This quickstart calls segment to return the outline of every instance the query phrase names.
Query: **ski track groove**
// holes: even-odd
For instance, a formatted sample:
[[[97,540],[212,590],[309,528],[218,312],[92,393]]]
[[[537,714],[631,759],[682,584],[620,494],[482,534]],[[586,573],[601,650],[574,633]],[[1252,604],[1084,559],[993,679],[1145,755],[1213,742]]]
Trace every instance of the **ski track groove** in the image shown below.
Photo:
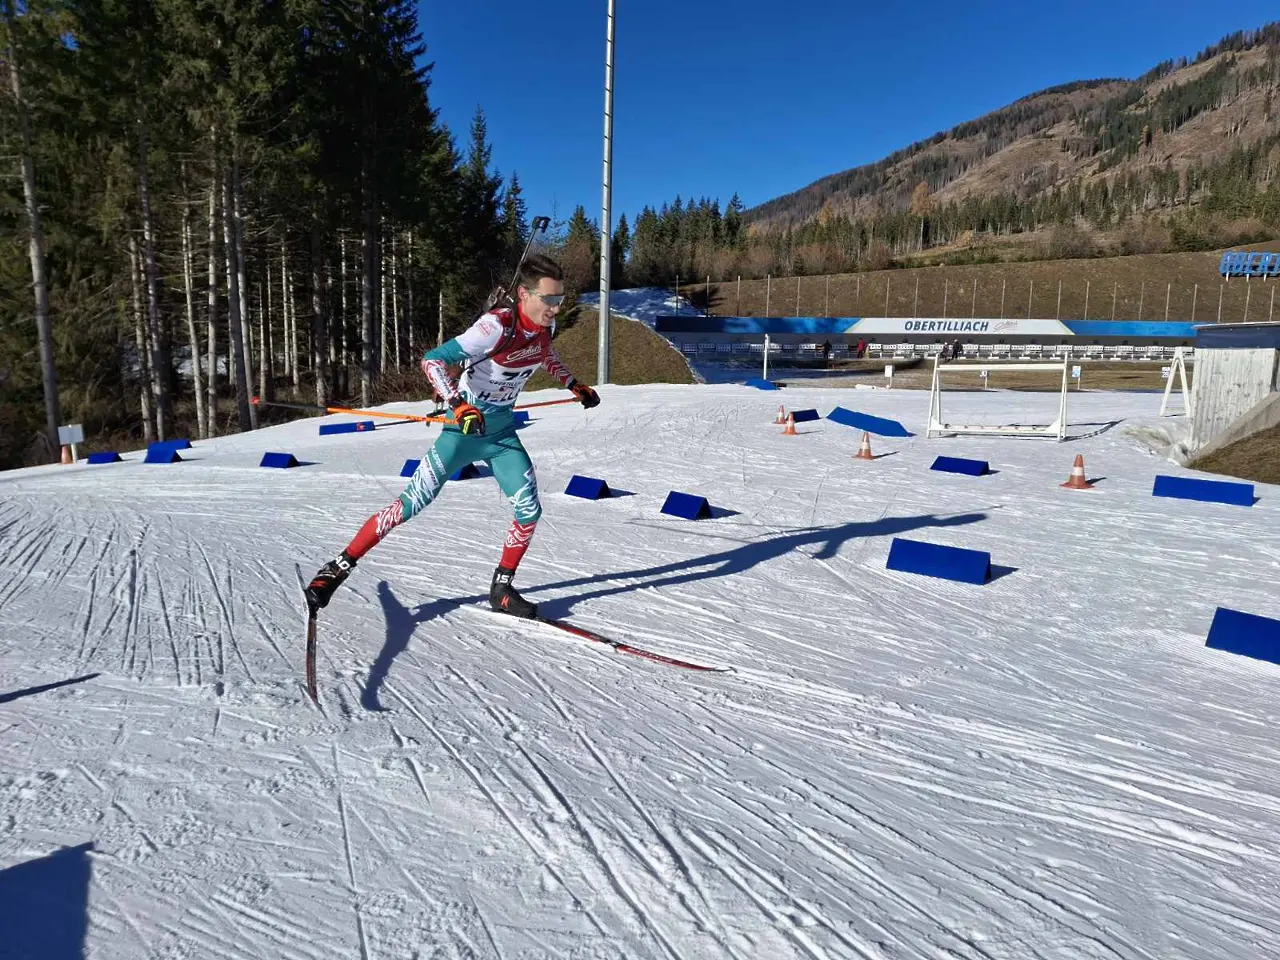
[[[492,926],[482,910],[478,901],[472,895],[472,904],[481,925],[491,945],[498,960],[506,960],[506,955],[503,951],[496,936]]]
[[[346,807],[342,787],[342,774],[337,743],[333,743],[332,747],[335,781],[335,793],[341,826],[344,851],[348,877],[353,896],[353,905],[361,956],[361,960],[371,960],[367,943],[360,903],[361,893],[356,879],[350,832],[347,821]]]
[[[229,629],[234,622],[234,619],[219,585],[217,575],[206,551],[200,541],[193,538],[192,542],[200,553],[214,596],[222,613],[224,626]]]
[[[708,862],[716,864],[718,870],[753,903],[770,921],[774,926],[797,944],[812,960],[828,960],[828,954],[808,936],[796,930],[785,914],[750,886],[733,865],[728,863],[724,847],[719,852],[711,847],[715,840],[708,834],[704,837],[690,828],[685,833],[685,838]],[[882,958],[861,945],[856,944],[851,947],[864,960],[882,960]]]
[[[511,827],[573,901],[575,905],[592,923],[601,935],[608,938],[610,933],[588,905],[572,889],[548,852],[530,836],[489,788],[475,769],[417,708],[414,704],[389,683],[384,683],[384,689],[402,703],[437,740],[464,771],[498,813]]]
[[[665,932],[654,921],[649,912],[645,910],[634,893],[625,882],[624,876],[607,857],[599,839],[588,825],[588,820],[567,797],[557,784],[550,779],[540,765],[533,764],[534,768],[557,798],[588,844],[614,890],[631,909],[644,928],[648,929],[656,942],[671,956],[679,960],[683,960],[683,956],[675,945],[669,941]],[[575,722],[565,711],[559,700],[544,685],[544,692],[565,720],[571,725]],[[689,910],[695,920],[700,920],[696,913]]]
[[[677,848],[670,834],[660,826],[626,783],[582,729],[582,725],[555,693],[543,685],[544,693],[573,732],[657,839],[688,888],[678,892],[681,903],[693,918],[709,930],[720,930],[716,941],[733,956],[736,955],[697,874],[689,861]],[[667,886],[670,882],[649,859],[648,854],[636,845],[633,849],[635,854],[644,861],[655,879]],[[702,912],[693,901],[689,891],[699,900],[708,913]]]
[[[130,912],[126,910],[117,897],[113,895],[109,887],[105,884],[97,884],[94,892],[101,894],[114,906],[116,914],[128,929],[135,935],[142,946],[145,956],[153,956],[153,948],[139,925]]]
[[[198,941],[201,946],[205,946],[212,930],[207,921],[220,921],[227,933],[222,939],[224,956],[237,960],[245,955],[245,949],[241,944],[244,939],[242,932],[246,917],[242,911],[236,911],[243,918],[239,921],[228,913],[227,898],[219,892],[212,894],[202,893],[195,886],[192,878],[185,873],[174,871],[191,892],[192,902],[191,913],[199,920],[207,924],[203,931],[185,915],[179,921],[199,932]],[[281,956],[293,951],[304,960],[313,960],[318,954],[297,947],[297,940],[280,939],[275,945]],[[305,942],[314,931],[307,930],[301,942]],[[201,907],[207,903],[210,913],[206,914]],[[258,953],[256,943],[248,948]]]
[[[348,800],[344,807],[350,814],[364,829],[368,837],[386,856],[387,862],[393,864],[395,868],[408,882],[424,902],[430,902],[434,898],[405,867],[400,858],[384,844],[359,811],[353,804]]]
[[[851,851],[844,849],[835,840],[821,837],[815,829],[793,822],[793,828],[801,839],[801,843],[812,852],[821,853],[835,866],[854,871],[872,888],[879,891],[941,929],[981,957],[994,960],[993,956],[969,938],[953,929],[919,903],[876,875],[875,871],[863,864]],[[929,954],[923,949],[914,950],[914,945],[907,943],[902,945],[924,958]]]
[[[170,652],[176,665],[179,658],[176,639],[171,619],[169,615],[167,602],[164,590],[163,577],[156,575],[154,577],[159,609],[163,622]],[[148,661],[150,674],[154,676],[156,672],[155,667],[153,642],[149,631],[148,636]],[[180,672],[175,671],[175,681],[180,684],[182,680]]]

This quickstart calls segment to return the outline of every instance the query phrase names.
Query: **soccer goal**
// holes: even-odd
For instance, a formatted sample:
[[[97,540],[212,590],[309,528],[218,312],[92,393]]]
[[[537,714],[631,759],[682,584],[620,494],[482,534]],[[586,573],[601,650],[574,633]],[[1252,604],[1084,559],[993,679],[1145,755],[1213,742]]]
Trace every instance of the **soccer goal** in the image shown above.
[[[967,435],[1050,437],[1059,440],[1065,439],[1067,424],[1068,370],[1067,361],[1053,362],[955,362],[940,364],[940,355],[935,355],[931,388],[930,411],[926,436]],[[1056,418],[1046,423],[990,424],[986,423],[956,422],[944,417],[942,406],[941,377],[956,375],[981,376],[985,385],[988,375],[994,376],[1007,372],[1019,372],[1040,374],[1046,378],[1046,388],[1052,389],[1053,380],[1060,380]],[[963,394],[953,394],[955,402],[962,403]]]

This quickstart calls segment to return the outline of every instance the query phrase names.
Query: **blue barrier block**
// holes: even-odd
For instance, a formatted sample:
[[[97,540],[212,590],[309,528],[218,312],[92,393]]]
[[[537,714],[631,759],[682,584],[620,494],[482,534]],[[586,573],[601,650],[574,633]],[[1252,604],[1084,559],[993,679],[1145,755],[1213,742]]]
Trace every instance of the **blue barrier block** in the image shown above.
[[[776,390],[779,388],[769,380],[761,378],[753,378],[746,381],[745,386],[752,387],[762,390]]]
[[[1273,663],[1280,664],[1280,620],[1245,613],[1218,606],[1213,619],[1206,644],[1207,648],[1221,650]]]
[[[264,454],[259,467],[278,468],[291,468],[299,465],[297,460],[294,455],[290,453],[274,452],[268,452]]]
[[[612,497],[612,494],[606,482],[602,479],[592,478],[578,475],[574,475],[565,489],[565,494],[593,500]]]
[[[169,440],[167,441],[155,441],[147,445],[147,451],[149,455],[154,452],[158,454],[164,451],[172,450],[187,449],[191,447],[189,440]]]
[[[182,462],[182,458],[179,455],[176,449],[162,444],[158,446],[153,444],[148,450],[144,459],[144,463],[166,464]]]
[[[416,471],[420,464],[420,459],[406,459],[399,475],[402,477],[411,477]]]
[[[945,579],[984,585],[990,576],[990,554],[985,552],[933,544],[895,537],[892,542],[886,566],[888,569]]]
[[[989,473],[989,465],[987,461],[939,456],[935,460],[930,469],[945,472],[949,472],[967,475],[980,476]]]
[[[516,425],[528,424],[530,421],[530,414],[526,411],[514,411],[513,420]]]
[[[350,422],[319,425],[319,435],[328,435],[372,431],[376,428],[373,421],[360,421],[358,422]]]
[[[1152,496],[1222,503],[1234,505],[1252,506],[1254,501],[1254,485],[1248,483],[1219,481],[1163,475],[1157,475],[1153,487]]]
[[[449,480],[464,480],[479,477],[480,473],[477,467],[472,463],[468,463],[456,471],[450,476]]]
[[[895,420],[877,417],[847,409],[838,406],[826,417],[834,422],[866,431],[880,436],[897,437],[909,437],[913,436],[901,423]]]
[[[816,409],[804,409],[800,410],[791,411],[795,423],[799,423],[819,420],[820,417]]]
[[[660,512],[686,519],[693,520],[711,516],[711,511],[706,498],[678,492],[671,490],[662,507]]]
[[[113,451],[104,451],[89,454],[85,461],[89,464],[102,464],[120,462],[122,459],[118,453]]]

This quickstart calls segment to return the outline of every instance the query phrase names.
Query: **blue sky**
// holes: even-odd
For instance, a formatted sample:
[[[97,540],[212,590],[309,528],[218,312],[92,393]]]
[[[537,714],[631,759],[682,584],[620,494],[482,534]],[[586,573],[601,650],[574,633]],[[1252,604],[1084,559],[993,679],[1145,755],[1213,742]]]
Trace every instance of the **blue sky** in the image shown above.
[[[1230,32],[1263,26],[1269,4],[1076,0],[1070,3],[867,3],[814,0],[782,3],[759,0],[616,0],[613,173],[613,221],[675,198],[709,196],[726,204],[736,190],[749,207],[838,171],[876,160],[901,147],[1045,87],[1081,79],[1137,76],[1164,59],[1193,55]],[[485,110],[495,166],[504,176],[517,170],[532,215],[544,213],[564,219],[581,203],[594,220],[600,218],[606,0],[420,0],[420,27],[434,65],[430,97],[462,148],[477,104]]]

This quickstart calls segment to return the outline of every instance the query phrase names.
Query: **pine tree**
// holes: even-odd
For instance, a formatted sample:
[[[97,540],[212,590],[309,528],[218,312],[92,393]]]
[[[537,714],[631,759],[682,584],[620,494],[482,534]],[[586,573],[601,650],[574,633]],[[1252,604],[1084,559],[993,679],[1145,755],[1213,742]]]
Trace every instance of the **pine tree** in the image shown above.
[[[610,265],[611,287],[620,289],[627,286],[627,257],[631,244],[631,237],[625,213],[620,216],[611,239],[610,248]]]
[[[518,259],[529,236],[529,225],[527,219],[527,210],[517,174],[513,172],[503,196],[500,224],[503,237],[503,258],[514,263]]]

